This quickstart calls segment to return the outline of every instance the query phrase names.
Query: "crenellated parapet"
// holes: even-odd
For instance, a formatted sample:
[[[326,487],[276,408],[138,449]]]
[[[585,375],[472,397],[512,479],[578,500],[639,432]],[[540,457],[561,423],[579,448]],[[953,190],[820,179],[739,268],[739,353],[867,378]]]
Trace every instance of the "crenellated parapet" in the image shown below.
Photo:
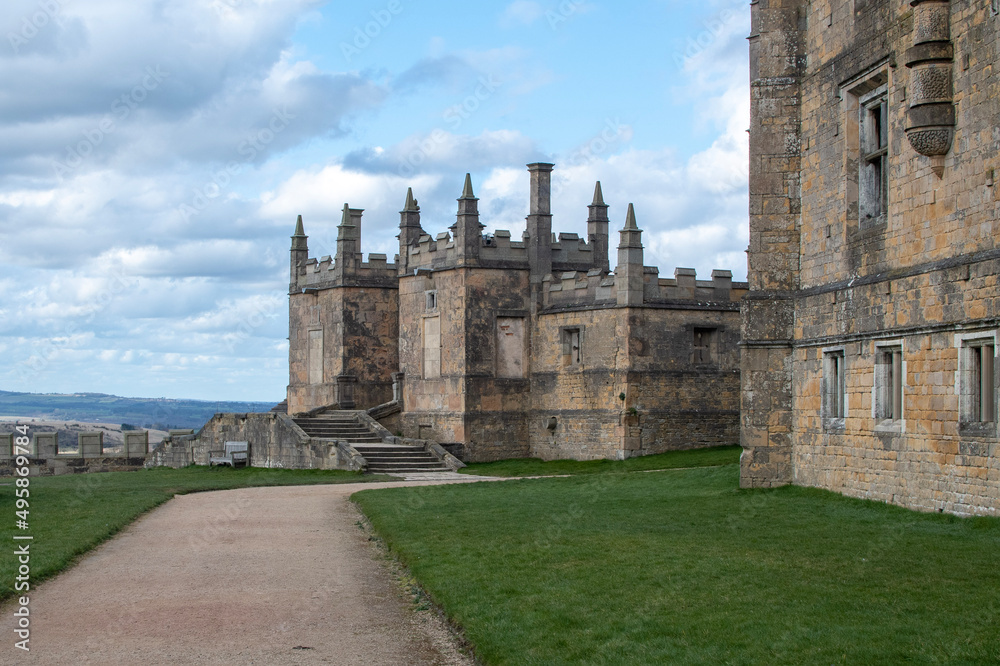
[[[299,293],[308,289],[326,289],[341,286],[371,286],[388,287],[395,286],[398,279],[396,264],[388,262],[386,254],[370,253],[367,262],[352,263],[352,271],[346,274],[337,264],[336,259],[328,255],[320,258],[309,258],[300,268],[295,284]]]
[[[643,282],[641,303],[630,304],[635,306],[738,309],[740,300],[747,291],[747,282],[733,282],[731,270],[713,270],[711,280],[698,280],[695,269],[689,268],[677,268],[673,278],[660,278],[657,267],[644,266],[642,270]],[[546,281],[544,308],[574,308],[613,307],[618,305],[619,282],[614,275],[598,268],[588,271],[566,271],[548,277]]]

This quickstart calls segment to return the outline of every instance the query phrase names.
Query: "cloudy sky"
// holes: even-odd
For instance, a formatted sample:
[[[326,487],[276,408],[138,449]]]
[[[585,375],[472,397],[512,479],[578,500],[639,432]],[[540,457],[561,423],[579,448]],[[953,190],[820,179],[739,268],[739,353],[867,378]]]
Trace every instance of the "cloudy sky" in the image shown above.
[[[296,214],[303,214],[312,257],[332,254],[342,204],[364,209],[363,251],[396,254],[396,228],[408,185],[421,203],[423,228],[436,235],[452,223],[465,172],[471,172],[485,225],[520,234],[527,211],[527,162],[554,162],[554,230],[582,234],[595,180],[601,180],[616,234],[632,201],[646,248],[646,262],[671,277],[676,266],[694,267],[705,279],[713,268],[732,269],[735,279],[745,279],[747,238],[748,8],[744,0],[634,0],[521,0],[498,2],[383,0],[6,0],[0,24],[0,390],[41,392],[102,392],[130,396],[279,401],[287,383],[287,257]]]

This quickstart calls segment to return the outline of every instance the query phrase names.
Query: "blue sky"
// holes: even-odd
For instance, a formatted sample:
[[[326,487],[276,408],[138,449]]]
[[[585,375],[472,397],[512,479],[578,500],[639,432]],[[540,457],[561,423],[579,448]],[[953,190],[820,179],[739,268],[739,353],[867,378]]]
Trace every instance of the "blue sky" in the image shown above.
[[[0,389],[38,392],[97,391],[132,396],[279,401],[287,383],[287,253],[296,215],[303,214],[312,256],[331,254],[342,204],[364,209],[363,250],[395,254],[398,214],[410,185],[421,203],[423,227],[434,235],[451,225],[465,172],[471,172],[486,227],[521,232],[527,210],[527,162],[554,161],[553,230],[582,233],[595,179],[601,180],[615,230],[623,224],[628,203],[634,202],[649,264],[668,277],[677,266],[694,267],[705,278],[714,267],[746,276],[749,6],[733,0],[608,2],[589,0],[485,2],[381,0],[346,3],[309,0],[8,0],[0,31],[0,282]]]

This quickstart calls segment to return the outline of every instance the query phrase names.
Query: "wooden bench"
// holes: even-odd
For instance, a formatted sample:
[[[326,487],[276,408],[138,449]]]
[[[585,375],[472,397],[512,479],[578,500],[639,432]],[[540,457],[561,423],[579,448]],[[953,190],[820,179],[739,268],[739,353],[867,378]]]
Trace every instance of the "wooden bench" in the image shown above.
[[[217,465],[229,465],[234,468],[238,466],[247,466],[249,463],[249,443],[245,441],[230,441],[225,443],[225,448],[221,451],[210,451],[210,466]]]

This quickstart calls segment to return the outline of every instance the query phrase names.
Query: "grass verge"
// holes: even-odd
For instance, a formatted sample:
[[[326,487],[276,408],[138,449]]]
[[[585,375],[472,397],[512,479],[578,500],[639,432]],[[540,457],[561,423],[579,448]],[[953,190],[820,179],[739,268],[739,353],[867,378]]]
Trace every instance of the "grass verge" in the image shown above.
[[[366,477],[350,472],[336,471],[247,468],[234,470],[227,467],[190,467],[177,470],[165,468],[126,472],[39,477],[31,477],[29,489],[29,531],[15,529],[15,494],[14,477],[0,478],[0,514],[4,519],[0,524],[0,542],[11,545],[15,534],[29,534],[33,536],[31,543],[30,582],[32,586],[66,569],[75,559],[108,539],[139,517],[177,494],[258,486],[284,486],[385,480],[385,477]],[[0,558],[0,602],[14,595],[15,578],[18,565],[17,558],[8,553]]]
[[[353,496],[385,542],[473,644],[479,657],[488,664],[809,663],[998,663],[1000,656],[1000,519],[963,519],[947,515],[929,515],[803,487],[740,491],[737,465],[647,474],[608,474],[464,485],[361,491]]]
[[[701,449],[697,449],[631,458],[623,461],[616,461],[603,459],[586,461],[566,460],[543,461],[537,458],[524,458],[485,463],[474,463],[460,470],[460,473],[489,476],[512,477],[590,474],[601,473],[615,473],[724,465],[738,462],[742,449],[739,445]]]

